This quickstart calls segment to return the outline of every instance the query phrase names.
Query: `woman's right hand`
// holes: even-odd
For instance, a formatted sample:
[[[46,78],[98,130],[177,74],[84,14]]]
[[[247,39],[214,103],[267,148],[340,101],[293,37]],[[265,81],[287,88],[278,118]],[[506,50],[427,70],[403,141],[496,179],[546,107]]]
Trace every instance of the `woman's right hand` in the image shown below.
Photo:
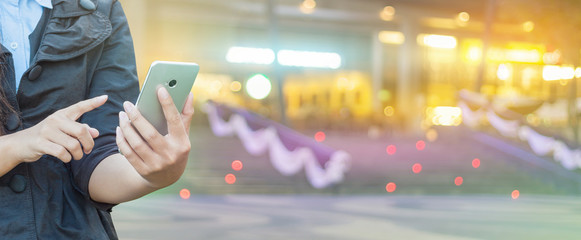
[[[65,162],[70,162],[72,159],[79,160],[83,157],[83,153],[88,154],[92,151],[94,144],[93,138],[96,138],[99,134],[98,130],[76,121],[79,118],[85,113],[90,111],[104,104],[107,100],[107,95],[101,96],[82,101],[63,109],[57,111],[49,116],[39,123],[27,129],[6,136],[14,145],[12,156],[17,164],[23,162],[33,162],[37,160],[45,154],[54,156]]]

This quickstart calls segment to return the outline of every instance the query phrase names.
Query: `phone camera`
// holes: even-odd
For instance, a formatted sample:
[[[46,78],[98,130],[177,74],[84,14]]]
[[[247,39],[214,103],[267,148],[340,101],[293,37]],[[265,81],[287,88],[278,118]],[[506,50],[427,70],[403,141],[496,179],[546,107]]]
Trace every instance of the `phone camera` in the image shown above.
[[[177,80],[173,79],[169,81],[168,86],[171,88],[175,87],[177,84]]]

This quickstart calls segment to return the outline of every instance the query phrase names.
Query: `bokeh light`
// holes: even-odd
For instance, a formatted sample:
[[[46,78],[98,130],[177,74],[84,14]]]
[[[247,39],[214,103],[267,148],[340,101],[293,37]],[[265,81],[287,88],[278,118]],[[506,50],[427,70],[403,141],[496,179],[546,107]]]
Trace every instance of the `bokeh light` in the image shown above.
[[[269,95],[271,91],[271,86],[272,88],[270,81],[265,75],[261,74],[257,74],[253,76],[246,82],[246,90],[249,96],[255,99],[260,100],[265,98]]]
[[[225,177],[225,182],[228,184],[234,184],[236,181],[236,176],[233,174],[227,174]]]
[[[531,21],[528,21],[524,22],[522,26],[523,30],[523,31],[528,32],[532,32],[534,30],[534,26],[535,26],[533,22]]]
[[[433,142],[437,140],[438,136],[438,132],[434,129],[431,129],[427,130],[426,134],[426,138],[429,142]]]
[[[397,150],[396,146],[392,145],[388,145],[390,146],[387,146],[386,150],[387,154],[392,155],[394,155],[395,154]]]
[[[387,6],[383,8],[383,9],[380,13],[380,18],[384,21],[392,21],[394,18],[395,12],[395,8],[392,6]]]
[[[520,194],[519,190],[514,190],[511,194],[512,199],[518,199],[520,195]]]
[[[416,149],[419,151],[421,151],[425,149],[426,143],[422,140],[420,140],[416,142]]]
[[[232,169],[236,171],[238,171],[242,170],[243,166],[243,165],[242,161],[238,160],[234,160],[231,165]]]
[[[314,137],[317,142],[323,142],[326,138],[326,136],[324,132],[319,131],[319,132],[316,133]]]
[[[240,82],[238,81],[235,81],[231,82],[230,86],[230,90],[234,92],[239,92],[241,90],[242,86]]]
[[[473,168],[478,168],[480,165],[480,159],[476,158],[474,160],[473,158],[472,164]]]
[[[395,191],[397,187],[395,183],[391,182],[389,182],[386,186],[386,191],[390,193]]]
[[[394,114],[394,108],[392,106],[388,106],[384,108],[384,112],[385,116],[390,117],[392,117]]]
[[[463,178],[460,176],[459,176],[455,178],[454,182],[456,186],[459,186],[463,184]]]
[[[181,189],[179,194],[182,199],[189,199],[191,194],[189,190],[187,189]]]
[[[457,18],[460,22],[464,22],[465,23],[469,21],[470,20],[470,16],[469,13],[465,12],[460,12],[457,17]]]
[[[418,163],[415,163],[412,167],[412,169],[413,173],[417,174],[421,172],[422,168],[422,165]]]

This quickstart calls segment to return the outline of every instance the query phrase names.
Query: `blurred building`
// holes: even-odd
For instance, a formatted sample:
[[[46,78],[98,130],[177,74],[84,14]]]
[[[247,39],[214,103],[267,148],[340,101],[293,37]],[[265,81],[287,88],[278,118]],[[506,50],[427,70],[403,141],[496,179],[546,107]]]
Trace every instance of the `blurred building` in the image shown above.
[[[495,97],[508,104],[515,104],[515,99],[531,99],[554,102],[569,97],[571,86],[577,92],[577,85],[571,85],[576,73],[581,73],[572,66],[561,66],[561,51],[536,40],[534,34],[535,22],[497,22],[493,16],[498,7],[493,0],[464,1],[460,0],[417,0],[395,1],[369,0],[233,0],[224,1],[203,0],[122,0],[130,23],[137,53],[140,79],[144,78],[149,64],[155,60],[192,61],[201,64],[201,74],[193,90],[198,101],[209,99],[243,106],[278,120],[283,109],[288,122],[298,127],[337,127],[380,125],[388,123],[399,123],[417,127],[436,106],[457,106],[458,90],[467,89]],[[258,82],[267,79],[266,85],[259,83],[252,88],[266,93],[265,98],[260,100],[247,90],[247,85],[254,76]]]

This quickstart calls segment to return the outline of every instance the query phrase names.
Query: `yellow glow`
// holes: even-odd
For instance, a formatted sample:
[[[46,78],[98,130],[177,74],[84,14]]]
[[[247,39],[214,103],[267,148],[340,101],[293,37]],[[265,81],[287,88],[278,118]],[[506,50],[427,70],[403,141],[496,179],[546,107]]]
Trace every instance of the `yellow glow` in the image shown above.
[[[523,27],[523,31],[528,32],[532,32],[534,29],[534,23],[532,21],[528,21],[524,23],[523,22],[522,29]]]
[[[381,31],[379,34],[379,39],[382,43],[389,44],[394,44],[399,45],[404,43],[405,41],[405,37],[403,33],[396,31]]]
[[[460,108],[456,107],[439,106],[434,108],[427,112],[427,116],[431,121],[433,125],[450,126],[458,126],[462,121],[462,112]]]
[[[457,45],[457,40],[456,38],[452,36],[438,35],[420,34],[419,36],[418,34],[418,42],[423,45],[426,46],[436,48],[451,49],[455,49]]]
[[[429,142],[433,142],[437,140],[438,136],[438,134],[436,130],[432,129],[428,129],[426,133],[426,138]]]
[[[241,90],[242,84],[238,81],[233,81],[230,85],[230,90],[234,92],[239,92]]]
[[[558,49],[552,52],[547,52],[543,54],[543,62],[546,64],[556,64],[560,61],[561,55],[560,49],[559,51]]]
[[[505,81],[509,79],[510,78],[512,74],[510,69],[508,65],[504,64],[500,64],[497,70],[497,77],[501,80]]]
[[[468,22],[470,18],[470,15],[466,12],[462,12],[460,13],[459,13],[457,17],[459,21],[464,22]]]
[[[380,13],[380,18],[384,21],[392,21],[394,17],[395,13],[395,8],[391,6],[386,6]]]
[[[384,112],[385,116],[386,116],[390,117],[394,115],[394,108],[392,106],[388,106],[384,108]]]
[[[309,14],[313,13],[315,9],[317,4],[316,3],[314,0],[304,0],[304,1],[300,6],[300,11],[305,14]]]

